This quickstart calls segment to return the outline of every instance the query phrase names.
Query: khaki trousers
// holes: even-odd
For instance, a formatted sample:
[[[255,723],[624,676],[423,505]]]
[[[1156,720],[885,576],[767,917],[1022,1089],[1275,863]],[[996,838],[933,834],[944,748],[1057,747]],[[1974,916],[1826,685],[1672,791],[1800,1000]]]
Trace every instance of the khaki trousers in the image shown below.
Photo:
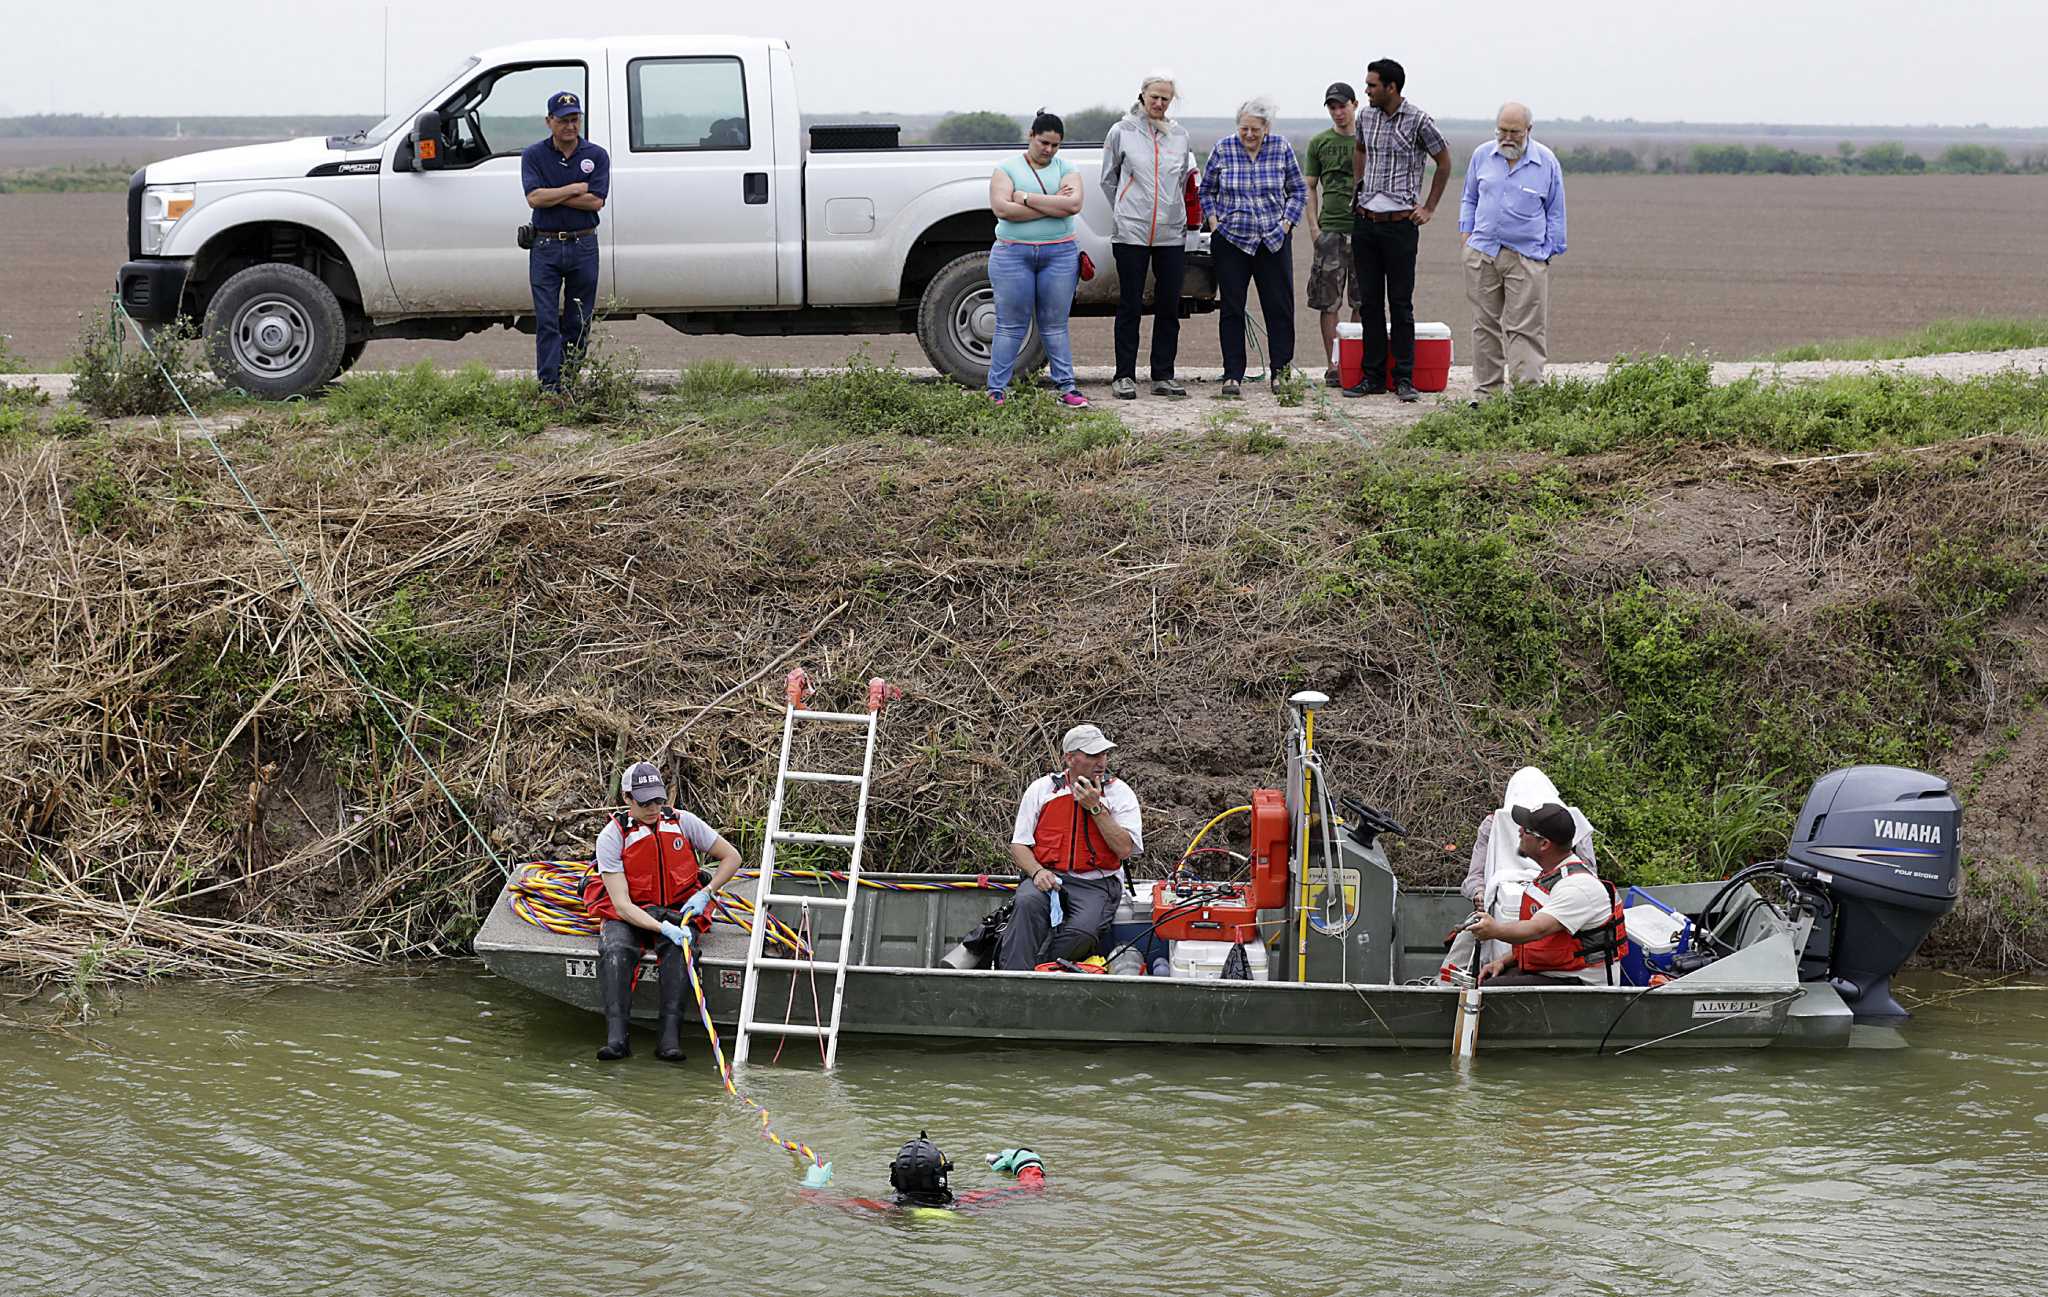
[[[1490,259],[1469,244],[1463,250],[1468,296],[1473,309],[1473,363],[1476,394],[1481,400],[1499,392],[1511,374],[1515,385],[1541,383],[1546,357],[1548,263],[1529,259],[1504,246]]]

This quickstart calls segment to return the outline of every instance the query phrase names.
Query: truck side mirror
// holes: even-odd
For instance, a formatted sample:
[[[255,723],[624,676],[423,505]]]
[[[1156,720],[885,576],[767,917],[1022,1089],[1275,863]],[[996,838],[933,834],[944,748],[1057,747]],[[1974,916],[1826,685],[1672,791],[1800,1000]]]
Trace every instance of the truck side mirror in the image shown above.
[[[430,110],[419,114],[416,120],[414,136],[414,152],[419,168],[424,171],[441,169],[440,145],[443,128],[443,121],[441,112]]]

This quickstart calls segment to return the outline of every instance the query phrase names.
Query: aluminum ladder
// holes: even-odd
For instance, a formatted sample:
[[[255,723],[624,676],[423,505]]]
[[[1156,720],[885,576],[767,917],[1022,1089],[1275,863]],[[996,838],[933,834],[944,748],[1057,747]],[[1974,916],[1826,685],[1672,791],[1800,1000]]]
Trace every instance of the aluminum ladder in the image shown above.
[[[791,671],[785,681],[787,702],[776,782],[768,815],[756,887],[733,1063],[746,1062],[754,1035],[803,1036],[822,1038],[825,1068],[834,1067],[860,877],[868,803],[881,711],[900,692],[877,676],[869,681],[865,713],[815,711],[802,706],[811,686],[801,666]],[[760,973],[765,969],[796,973],[826,969],[833,974],[830,1014],[824,1024],[764,1021],[756,1015]],[[808,906],[842,911],[836,957],[830,960],[787,958],[766,955],[765,940],[772,906]],[[775,891],[777,851],[782,844],[808,844],[849,849],[845,896],[791,894]],[[796,832],[781,828],[788,787],[805,783],[857,785],[855,820],[851,833]],[[865,751],[859,775],[791,769],[791,752],[799,722],[816,725],[860,727],[865,730]]]

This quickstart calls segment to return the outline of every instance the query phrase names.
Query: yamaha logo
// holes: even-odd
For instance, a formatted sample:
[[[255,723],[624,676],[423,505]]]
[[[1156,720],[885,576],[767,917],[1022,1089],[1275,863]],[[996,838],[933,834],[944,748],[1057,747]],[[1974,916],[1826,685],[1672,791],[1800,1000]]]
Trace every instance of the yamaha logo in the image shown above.
[[[1940,825],[1934,823],[1878,819],[1874,823],[1874,831],[1877,837],[1915,844],[1939,846],[1943,844]]]

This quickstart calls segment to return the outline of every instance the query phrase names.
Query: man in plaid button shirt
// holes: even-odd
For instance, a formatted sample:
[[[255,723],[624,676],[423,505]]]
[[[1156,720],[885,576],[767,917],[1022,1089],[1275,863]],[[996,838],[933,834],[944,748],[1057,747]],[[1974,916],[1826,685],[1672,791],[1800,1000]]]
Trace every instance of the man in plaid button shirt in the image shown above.
[[[1360,314],[1365,348],[1363,381],[1342,393],[1349,398],[1385,392],[1388,346],[1393,354],[1395,395],[1403,402],[1414,402],[1414,287],[1419,228],[1430,221],[1446,189],[1450,173],[1449,148],[1428,113],[1404,98],[1405,71],[1397,61],[1382,58],[1369,64],[1365,86],[1369,108],[1359,116],[1356,129],[1353,251],[1362,303]],[[1427,202],[1419,201],[1424,156],[1436,163]],[[1383,296],[1391,326],[1383,322],[1381,303]]]

